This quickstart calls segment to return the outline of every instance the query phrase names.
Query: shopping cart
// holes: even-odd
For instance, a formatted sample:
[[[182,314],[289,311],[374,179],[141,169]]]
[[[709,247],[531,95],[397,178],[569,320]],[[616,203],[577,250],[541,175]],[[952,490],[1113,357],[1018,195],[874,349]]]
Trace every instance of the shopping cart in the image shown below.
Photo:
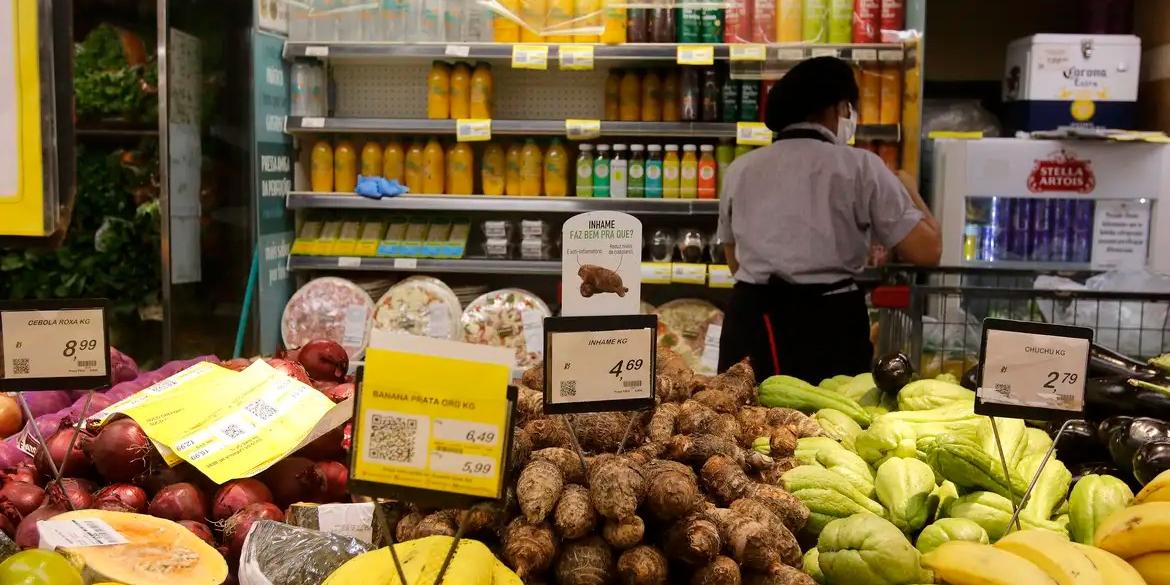
[[[923,376],[935,376],[944,372],[959,376],[978,361],[983,319],[990,317],[1091,327],[1095,330],[1095,341],[1103,346],[1141,360],[1170,351],[1170,293],[1131,293],[1084,290],[1053,290],[1034,287],[1037,277],[1053,273],[974,269],[898,269],[887,271],[884,284],[871,291],[871,303],[878,313],[876,343],[878,356],[898,350],[907,354]],[[1062,274],[1063,277],[1082,282],[1092,274]]]

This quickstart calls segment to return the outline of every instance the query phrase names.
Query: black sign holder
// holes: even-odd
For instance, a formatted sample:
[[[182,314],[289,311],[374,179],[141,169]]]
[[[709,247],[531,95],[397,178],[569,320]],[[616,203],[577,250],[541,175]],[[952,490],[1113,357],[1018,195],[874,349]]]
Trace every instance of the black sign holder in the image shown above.
[[[658,324],[656,315],[619,315],[607,316],[548,317],[544,321],[545,350],[544,355],[545,380],[543,409],[548,415],[590,412],[625,411],[654,407],[656,391],[656,345]],[[636,329],[649,329],[651,344],[649,353],[650,393],[648,397],[628,399],[593,401],[557,402],[552,400],[554,395],[551,387],[551,377],[547,374],[552,371],[553,360],[557,350],[553,341],[553,333],[578,332],[601,332]]]

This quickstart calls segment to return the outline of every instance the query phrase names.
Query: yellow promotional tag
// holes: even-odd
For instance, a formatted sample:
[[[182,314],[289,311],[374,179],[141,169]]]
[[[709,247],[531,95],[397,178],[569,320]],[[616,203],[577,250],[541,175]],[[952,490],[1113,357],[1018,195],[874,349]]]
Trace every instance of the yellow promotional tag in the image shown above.
[[[599,137],[601,133],[601,120],[568,119],[565,121],[566,127],[566,136],[571,140],[589,140]]]
[[[766,146],[771,144],[773,139],[773,133],[764,123],[756,122],[738,122],[736,130],[736,143],[741,145]]]
[[[561,70],[568,70],[586,71],[594,69],[594,49],[592,45],[561,45],[559,48],[559,66]]]
[[[766,61],[766,45],[760,44],[733,44],[729,46],[729,57],[731,61]]]
[[[728,265],[710,265],[708,268],[708,286],[711,288],[732,288],[735,283],[733,275]]]
[[[312,253],[314,242],[298,238],[293,243],[290,250],[290,254],[295,255],[308,255]]]
[[[674,263],[672,266],[671,283],[696,284],[706,284],[707,268],[707,264],[683,263]]]
[[[479,142],[491,140],[491,119],[458,119],[456,122],[456,137],[458,142]]]
[[[710,45],[681,45],[677,47],[677,63],[681,65],[714,65],[714,47]]]
[[[516,69],[546,70],[548,58],[548,45],[514,45],[512,55],[512,67]]]
[[[928,138],[933,139],[960,139],[977,140],[983,138],[983,131],[944,131],[936,130],[928,132]]]
[[[641,265],[641,282],[644,284],[671,284],[672,267],[671,263],[667,262],[643,262]]]

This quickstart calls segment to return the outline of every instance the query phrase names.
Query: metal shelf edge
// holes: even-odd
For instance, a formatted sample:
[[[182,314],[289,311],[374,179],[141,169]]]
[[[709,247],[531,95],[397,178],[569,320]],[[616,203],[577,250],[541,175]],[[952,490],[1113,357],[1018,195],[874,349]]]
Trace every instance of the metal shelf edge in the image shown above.
[[[289,256],[288,269],[293,271],[320,270],[391,272],[467,273],[488,274],[561,275],[561,261],[492,260],[488,259],[416,259],[413,266],[402,266],[400,261],[409,259],[402,259],[378,257],[354,257],[357,261],[357,265],[341,265],[341,256]]]
[[[385,198],[379,200],[341,193],[290,192],[286,202],[289,209],[338,209],[404,211],[434,210],[439,211],[531,212],[570,213],[601,210],[620,211],[635,214],[671,215],[716,215],[718,211],[718,200],[582,198],[572,197],[531,197],[420,195]]]

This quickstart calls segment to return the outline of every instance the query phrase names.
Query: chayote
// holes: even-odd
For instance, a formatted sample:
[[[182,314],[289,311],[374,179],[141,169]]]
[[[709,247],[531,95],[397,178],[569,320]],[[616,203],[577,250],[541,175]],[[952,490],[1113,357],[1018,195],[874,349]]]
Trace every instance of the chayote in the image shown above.
[[[942,518],[924,528],[917,537],[916,548],[923,554],[929,553],[944,543],[955,540],[969,541],[985,544],[989,544],[989,537],[986,531],[978,524],[970,519],[962,518]]]
[[[1042,454],[1046,453],[1051,446],[1053,441],[1045,431],[1038,428],[1030,427],[1025,430],[1025,445],[1023,453],[1024,457],[1038,453]]]
[[[854,585],[902,585],[933,582],[931,575],[920,566],[920,555],[899,529],[885,519],[869,514],[859,514],[830,522],[821,533],[817,541],[818,565],[827,582]]]
[[[822,437],[810,437],[798,440],[795,456],[803,464],[820,466],[836,473],[846,479],[856,489],[867,497],[872,498],[874,494],[873,475],[867,463],[854,453],[833,440]]]
[[[977,433],[977,441],[987,456],[994,460],[1001,470],[1003,465],[1000,456],[1000,446],[1010,469],[1014,469],[1016,465],[1022,458],[1026,444],[1024,439],[1026,426],[1022,419],[999,418],[987,418],[979,427]],[[999,444],[997,444],[995,433],[992,428],[993,423],[998,430]]]
[[[846,448],[853,450],[856,436],[862,432],[860,425],[845,413],[835,409],[826,408],[818,411],[813,417],[827,436],[838,441]]]
[[[902,531],[908,534],[919,530],[931,520],[936,510],[938,499],[933,493],[935,489],[934,473],[929,465],[916,459],[902,458],[891,458],[880,465],[875,476],[874,483],[878,501],[886,507],[889,520]]]
[[[802,560],[802,568],[805,573],[811,577],[814,581],[820,585],[827,585],[826,579],[819,566],[819,552],[817,548],[813,547],[804,554]]]
[[[952,501],[943,512],[944,517],[969,519],[980,525],[987,533],[992,542],[997,541],[1008,532],[1008,527],[1013,511],[1012,502],[1005,497],[988,491],[976,491],[960,497]],[[1038,521],[1020,516],[1021,528],[1042,528],[1067,535],[1067,529],[1058,522],[1046,520]]]
[[[753,450],[765,455],[771,455],[771,442],[769,437],[765,436],[761,436],[753,440],[751,447]]]
[[[809,509],[810,517],[804,529],[808,533],[817,535],[830,521],[860,513],[868,513],[881,516],[886,513],[882,506],[854,488],[850,482],[833,471],[814,465],[801,465],[784,473],[781,479],[782,486]]]
[[[1069,517],[1071,537],[1074,541],[1084,544],[1092,544],[1094,534],[1101,521],[1115,511],[1128,507],[1134,498],[1134,494],[1125,482],[1111,475],[1088,474],[1080,478],[1073,488],[1069,500]]]
[[[884,415],[877,418],[874,423],[856,437],[855,446],[858,455],[869,464],[874,465],[890,457],[917,457],[917,434],[911,424]]]
[[[979,489],[991,491],[1006,497],[1010,495],[1020,497],[1027,488],[1028,480],[1016,472],[1006,476],[1001,460],[986,453],[979,444],[955,435],[943,435],[938,437],[928,454],[927,461],[934,470],[937,476],[954,482],[960,489],[975,490]]]
[[[1034,521],[1048,521],[1068,495],[1072,477],[1071,473],[1063,463],[1054,457],[1045,460],[1045,453],[1036,453],[1023,458],[1013,474],[1022,476],[1028,482],[1043,462],[1043,469],[1021,513],[1022,518]]]
[[[959,497],[958,490],[954,483],[944,479],[934,490],[933,495],[937,498],[938,502],[935,515],[931,520],[937,520],[942,517],[947,506],[953,501]]]
[[[899,409],[904,411],[921,410],[928,410],[951,405],[957,402],[974,403],[975,393],[955,383],[935,378],[931,379],[917,380],[903,387],[897,394]]]

